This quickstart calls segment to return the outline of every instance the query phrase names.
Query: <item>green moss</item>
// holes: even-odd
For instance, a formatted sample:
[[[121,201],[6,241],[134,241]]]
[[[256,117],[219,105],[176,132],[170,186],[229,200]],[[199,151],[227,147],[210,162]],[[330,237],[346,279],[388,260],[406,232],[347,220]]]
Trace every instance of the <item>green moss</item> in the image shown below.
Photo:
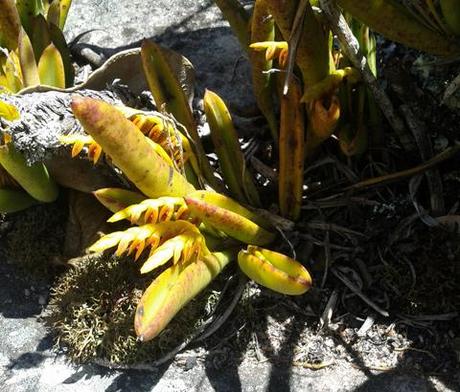
[[[7,232],[5,237],[6,241],[6,250],[8,257],[24,268],[29,272],[39,274],[50,274],[55,264],[54,262],[62,256],[63,247],[65,235],[65,225],[67,213],[60,203],[51,203],[32,207],[15,214],[10,214],[5,217],[5,221],[8,226]]]
[[[133,325],[135,308],[143,292],[153,279],[153,275],[143,276],[139,274],[139,266],[132,259],[107,256],[97,257],[86,257],[74,268],[70,269],[60,277],[53,289],[50,304],[50,314],[47,318],[47,324],[55,332],[57,346],[65,351],[74,362],[86,362],[96,358],[118,364],[130,364],[156,360],[181,343],[203,323],[217,302],[216,287],[223,287],[222,280],[213,284],[179,313],[162,333],[153,341],[141,343],[136,340]]]

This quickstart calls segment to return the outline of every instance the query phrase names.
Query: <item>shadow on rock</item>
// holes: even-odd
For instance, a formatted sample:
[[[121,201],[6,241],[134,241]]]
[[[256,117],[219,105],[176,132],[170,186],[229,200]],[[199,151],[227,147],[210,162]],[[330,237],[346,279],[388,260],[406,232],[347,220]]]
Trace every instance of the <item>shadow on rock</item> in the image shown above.
[[[20,268],[12,264],[8,264],[2,256],[2,261],[0,261],[0,314],[6,318],[28,318],[40,314],[43,307],[43,300],[47,299],[49,291],[44,281],[25,275],[24,271],[21,272]]]

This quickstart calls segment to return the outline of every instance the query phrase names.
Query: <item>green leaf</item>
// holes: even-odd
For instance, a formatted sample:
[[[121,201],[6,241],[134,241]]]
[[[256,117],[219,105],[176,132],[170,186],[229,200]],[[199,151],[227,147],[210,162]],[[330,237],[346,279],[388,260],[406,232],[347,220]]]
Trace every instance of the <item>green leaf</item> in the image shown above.
[[[44,8],[42,0],[16,0],[16,7],[18,11],[22,24],[24,28],[29,35],[29,37],[32,33],[33,18],[37,15],[44,12]]]
[[[42,163],[36,163],[31,166],[28,166],[26,161],[22,154],[14,148],[13,144],[9,143],[0,147],[0,163],[5,169],[31,196],[40,201],[47,202],[52,202],[58,197],[58,189],[54,181],[50,177],[46,168]]]
[[[23,76],[24,87],[32,86],[40,84],[40,80],[39,76],[36,62],[31,42],[27,34],[24,29],[21,29],[18,51],[19,51],[19,59]]]
[[[72,3],[72,0],[59,0],[60,10],[60,14],[59,27],[62,31],[63,30],[65,25],[68,13]]]
[[[32,46],[34,50],[35,58],[38,61],[46,47],[51,43],[48,24],[46,20],[43,15],[38,15],[32,19],[32,33],[27,32],[30,38],[31,38]]]
[[[43,52],[38,64],[38,71],[40,78],[40,84],[45,85],[61,88],[65,88],[65,74],[63,61],[61,56],[59,52],[54,45],[55,44],[50,44]]]
[[[211,132],[211,136],[219,162],[224,180],[233,196],[241,202],[248,202],[253,205],[260,205],[260,199],[256,188],[252,180],[251,175],[246,166],[243,154],[240,147],[237,134],[234,128],[231,116],[224,102],[218,95],[211,91],[207,90],[204,97],[204,108]]]
[[[51,22],[48,26],[51,40],[56,48],[59,52],[61,56],[63,62],[65,74],[65,83],[66,87],[72,87],[74,83],[74,75],[75,77],[74,69],[71,58],[71,54],[64,36],[61,29]]]
[[[240,44],[244,50],[248,50],[248,46],[250,41],[249,30],[249,16],[242,5],[238,0],[216,0],[215,2],[232,28],[233,32],[239,40]]]
[[[204,152],[191,109],[191,103],[188,98],[193,90],[193,86],[191,80],[193,73],[193,67],[189,61],[184,57],[170,50],[163,48],[151,41],[144,40],[142,44],[141,54],[144,73],[148,84],[158,108],[163,109],[172,114],[187,130],[192,140],[199,163],[200,168],[203,172],[204,176],[211,186],[221,189],[213,174],[212,170]]]
[[[15,50],[18,45],[19,34],[21,26],[19,16],[15,4],[14,0],[0,0],[0,47],[6,48],[10,50]]]
[[[460,46],[453,40],[430,29],[417,20],[405,7],[395,0],[370,0],[366,1],[346,0],[337,0],[338,5],[375,31],[389,39],[420,50],[433,54],[443,56],[457,56],[460,52]],[[458,10],[458,0],[455,6]]]

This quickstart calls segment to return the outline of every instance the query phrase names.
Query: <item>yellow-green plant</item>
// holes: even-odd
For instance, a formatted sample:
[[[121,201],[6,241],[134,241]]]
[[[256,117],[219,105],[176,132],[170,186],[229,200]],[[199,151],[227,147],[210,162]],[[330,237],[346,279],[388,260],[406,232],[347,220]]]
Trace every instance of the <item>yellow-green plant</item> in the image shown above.
[[[73,83],[74,71],[71,63],[69,50],[62,32],[72,0],[33,0],[0,0],[0,7],[2,11],[0,18],[0,77],[0,87],[7,91],[15,93],[26,87],[42,84],[61,88],[70,87]]]
[[[302,198],[304,161],[309,162],[314,156],[319,146],[333,134],[339,122],[341,106],[338,94],[339,88],[344,82],[355,83],[359,78],[358,72],[348,65],[343,68],[337,60],[338,54],[332,50],[332,36],[328,27],[314,8],[315,2],[305,1],[256,0],[251,20],[251,29],[249,51],[252,70],[253,89],[259,108],[266,118],[279,154],[279,203],[281,215],[295,220],[300,217]],[[218,4],[226,17],[230,20],[229,7],[224,7],[222,3],[233,3],[233,1],[222,1]],[[241,25],[237,25],[229,20],[232,27],[242,29]],[[237,31],[236,35],[241,35],[243,31]]]
[[[73,112],[91,138],[132,183],[136,187],[136,192],[119,189],[105,189],[96,192],[96,197],[108,208],[115,213],[108,221],[116,222],[127,218],[135,227],[105,235],[90,247],[90,251],[99,252],[116,247],[116,255],[133,254],[135,259],[143,259],[140,273],[148,273],[161,267],[164,271],[154,279],[143,295],[138,305],[134,322],[137,335],[143,341],[149,340],[158,335],[177,312],[209,283],[235,256],[236,249],[219,249],[212,245],[214,236],[233,238],[241,243],[260,246],[269,245],[275,238],[269,223],[253,212],[228,197],[210,190],[197,190],[176,167],[174,153],[170,158],[165,151],[158,153],[153,143],[162,149],[160,145],[148,138],[138,127],[141,123],[132,122],[117,108],[101,101],[74,96],[71,104]],[[250,258],[241,257],[243,269],[249,276],[275,290],[289,294],[301,294],[311,286],[311,279],[305,267],[283,255],[260,248],[249,248]],[[72,142],[80,151],[82,144],[75,135]],[[259,262],[265,265],[261,272],[257,267]],[[81,137],[86,143],[88,137]]]

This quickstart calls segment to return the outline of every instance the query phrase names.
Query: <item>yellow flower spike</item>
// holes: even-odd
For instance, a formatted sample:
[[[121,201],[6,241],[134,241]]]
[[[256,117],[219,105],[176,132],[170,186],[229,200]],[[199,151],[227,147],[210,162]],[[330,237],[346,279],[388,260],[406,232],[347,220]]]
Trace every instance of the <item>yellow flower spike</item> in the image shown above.
[[[321,81],[306,89],[305,93],[302,97],[301,101],[306,103],[321,99],[321,98],[331,96],[334,94],[342,82],[345,78],[351,83],[356,83],[361,79],[360,74],[358,70],[352,67],[344,67],[346,68],[333,71],[325,78]]]
[[[172,167],[158,154],[139,129],[130,121],[125,118],[123,114],[112,105],[96,99],[74,96],[71,105],[73,113],[82,124],[85,129],[111,158],[114,165],[118,167],[144,194],[152,198],[163,196],[182,196],[194,191],[194,187],[176,170]]]
[[[203,238],[200,233],[192,232],[188,232],[181,234],[167,240],[157,248],[152,250],[150,255],[141,268],[141,273],[144,274],[149,272],[165,264],[172,259],[174,264],[181,262],[185,264],[189,262],[195,252],[197,252],[198,256],[201,254],[205,255],[210,253],[204,244]]]
[[[173,216],[174,210],[168,206],[162,206],[160,209],[158,216],[160,221],[170,221]]]
[[[124,231],[120,231],[111,233],[102,237],[91,246],[88,250],[91,252],[101,252],[119,245],[115,254],[120,255],[127,250],[132,242],[137,241],[145,241],[145,247],[150,247],[154,249],[164,241],[168,239],[186,232],[199,232],[198,228],[194,225],[185,221],[178,221],[174,222],[163,222],[155,224],[147,224],[136,227],[131,227]]]
[[[85,147],[88,149],[88,156],[92,159],[94,164],[96,164],[100,157],[102,152],[102,149],[100,145],[96,143],[92,137],[88,135],[63,135],[58,138],[60,142],[65,145],[72,145],[71,155],[73,159],[82,152]]]
[[[145,246],[145,244],[143,248],[142,243],[146,244],[145,243],[145,240],[138,239],[134,239],[129,246],[127,253],[128,256],[132,254],[135,250],[137,255],[139,247],[143,249],[144,249]],[[135,259],[136,260],[137,260],[136,256]],[[142,253],[142,252],[143,251],[139,252]]]
[[[80,153],[83,149],[85,145],[85,143],[84,142],[80,140],[76,140],[72,147],[71,154],[72,158],[74,158],[80,154]]]
[[[129,219],[133,224],[146,223],[154,223],[172,220],[178,220],[182,218],[187,219],[188,208],[183,198],[169,197],[161,197],[156,199],[147,199],[138,204],[131,205],[115,214],[109,218],[108,222],[113,223],[125,219]]]
[[[241,269],[246,275],[259,284],[272,290],[282,294],[293,295],[300,295],[309,290],[312,285],[312,280],[310,275],[306,268],[297,261],[283,254],[258,247],[249,245],[247,250],[241,250],[238,255],[238,263]]]
[[[136,192],[131,191],[119,188],[104,188],[93,192],[94,196],[98,199],[98,201],[108,209],[114,213],[115,213],[133,204],[137,204],[146,199],[146,197]]]
[[[307,128],[307,132],[305,148],[305,156],[309,158],[319,145],[330,137],[334,131],[338,123],[340,116],[340,102],[337,96],[332,96],[329,103],[328,107],[325,107],[323,100],[319,100],[312,102],[308,105],[309,123]]]
[[[106,235],[102,237],[91,246],[88,250],[91,252],[102,252],[113,247],[117,246],[120,241],[122,238],[123,232],[119,231],[120,232],[114,232]]]
[[[280,66],[283,67],[286,65],[286,60],[288,56],[288,42],[284,41],[265,41],[259,42],[252,43],[249,47],[255,51],[265,51],[265,59],[268,61],[272,60],[276,58],[278,61]]]
[[[96,143],[92,143],[88,148],[88,155],[91,159],[92,157],[93,164],[96,165],[99,160],[102,153],[102,148]]]
[[[233,258],[233,253],[229,252],[223,253],[213,253],[202,257],[184,266],[180,264],[168,268],[153,281],[144,293],[137,307],[134,321],[135,331],[140,341],[147,341],[152,339],[158,335],[178,312],[213,280]]]
[[[238,240],[249,244],[264,245],[273,241],[275,237],[273,233],[260,226],[263,221],[258,215],[248,210],[233,200],[223,195],[214,192],[204,191],[196,191],[184,197],[192,216],[199,218],[204,224],[221,231],[230,236]]]
[[[130,114],[129,110],[124,109],[125,113],[128,117],[145,135],[163,148],[173,159],[175,164],[180,170],[184,169],[184,165],[190,163],[192,170],[198,175],[200,171],[197,158],[186,136],[176,128],[174,122],[167,117],[163,118],[158,115],[156,116],[147,115],[140,113]],[[164,122],[168,122],[167,126]]]

